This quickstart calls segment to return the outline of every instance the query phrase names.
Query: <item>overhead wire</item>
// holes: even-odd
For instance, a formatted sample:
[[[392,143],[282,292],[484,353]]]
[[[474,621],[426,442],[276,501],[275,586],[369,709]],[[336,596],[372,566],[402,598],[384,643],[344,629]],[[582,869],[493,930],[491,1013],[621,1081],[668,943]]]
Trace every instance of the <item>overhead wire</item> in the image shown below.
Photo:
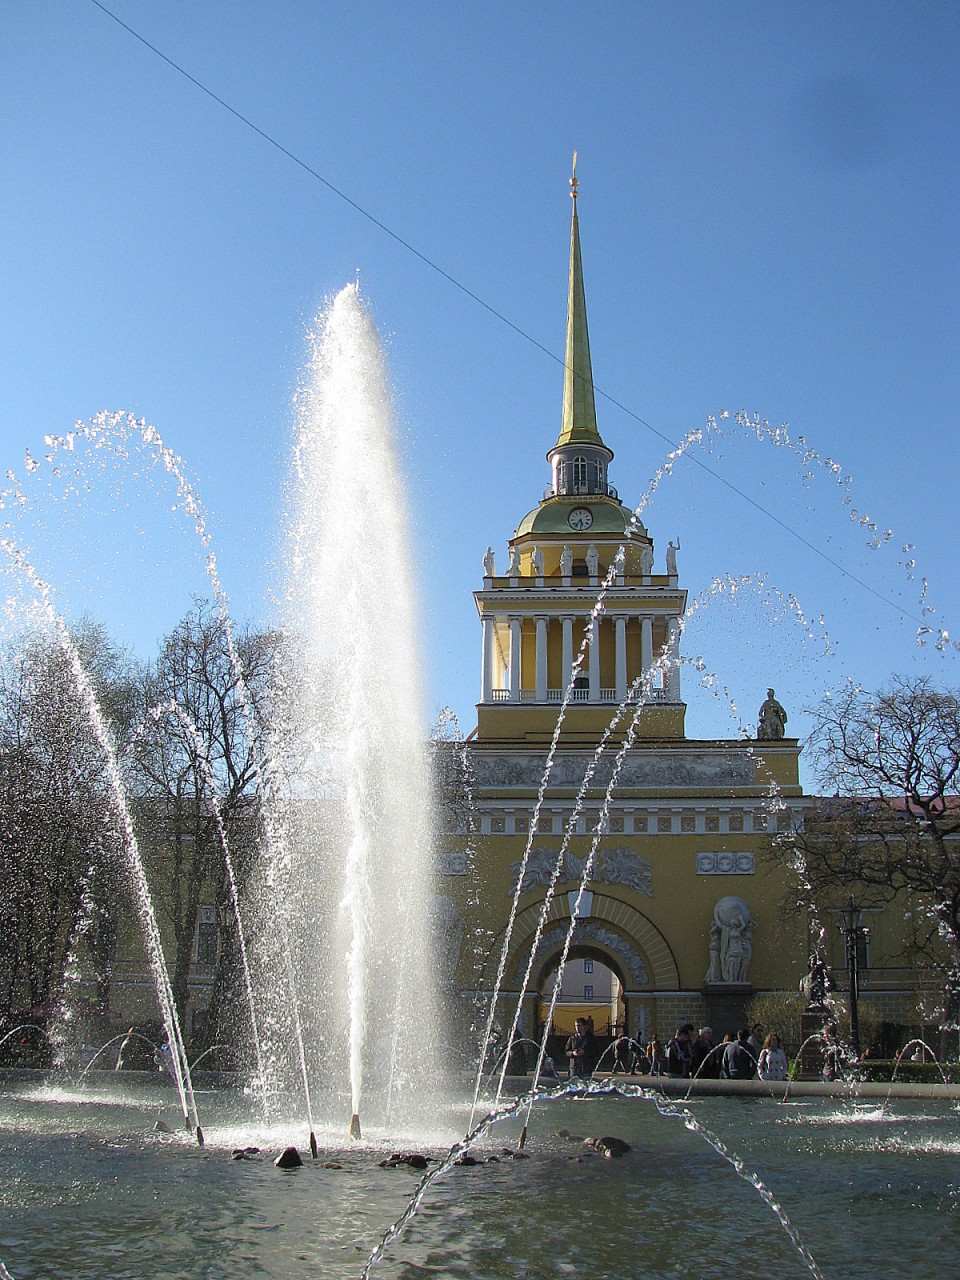
[[[563,368],[567,367],[565,360],[491,304],[350,196],[311,165],[226,100],[123,20],[100,0],[89,0],[93,5],[148,50],[228,113],[431,270],[505,326]],[[908,620],[920,623],[924,621],[866,582],[697,456],[685,454],[692,463],[845,577]],[[669,436],[594,382],[594,391],[607,402],[646,429],[675,451],[678,446]]]

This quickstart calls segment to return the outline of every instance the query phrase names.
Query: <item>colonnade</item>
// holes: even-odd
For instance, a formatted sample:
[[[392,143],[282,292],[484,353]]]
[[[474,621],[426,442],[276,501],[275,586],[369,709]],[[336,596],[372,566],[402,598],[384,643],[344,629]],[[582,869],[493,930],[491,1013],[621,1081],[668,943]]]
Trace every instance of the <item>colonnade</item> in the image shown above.
[[[484,612],[481,617],[482,645],[481,700],[485,703],[496,701],[548,703],[561,701],[572,679],[574,659],[574,626],[577,621],[590,626],[590,614],[560,614],[507,612],[501,613]],[[627,647],[627,627],[635,617],[640,627],[640,671],[647,672],[654,662],[653,629],[655,617],[662,620],[664,615],[640,614],[610,610],[596,620],[594,625],[612,626],[614,635],[614,687],[601,687],[599,638],[588,645],[586,659],[579,672],[583,682],[573,692],[573,700],[593,702],[622,702],[630,685],[640,672],[628,672]],[[659,699],[670,702],[680,702],[679,653],[680,623],[675,615],[667,619],[667,657]],[[559,623],[561,628],[560,689],[548,686],[548,628]],[[522,646],[523,622],[531,617],[535,627],[534,664],[533,680],[528,679],[523,667]],[[505,634],[507,641],[504,655],[501,639]],[[504,684],[497,680],[502,670],[505,676]]]

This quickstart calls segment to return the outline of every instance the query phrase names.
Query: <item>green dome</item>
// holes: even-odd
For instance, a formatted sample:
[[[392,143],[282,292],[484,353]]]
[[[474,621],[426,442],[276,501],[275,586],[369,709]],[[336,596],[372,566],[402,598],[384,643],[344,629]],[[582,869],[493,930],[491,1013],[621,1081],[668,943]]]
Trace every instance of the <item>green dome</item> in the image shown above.
[[[583,508],[589,509],[593,516],[593,522],[589,530],[590,536],[607,534],[622,535],[630,523],[632,516],[632,511],[618,502],[598,499],[596,495],[586,495],[575,503],[547,499],[522,519],[515,533],[517,537],[532,533],[574,535],[567,520],[572,510]],[[642,533],[644,528],[640,525],[635,532]]]

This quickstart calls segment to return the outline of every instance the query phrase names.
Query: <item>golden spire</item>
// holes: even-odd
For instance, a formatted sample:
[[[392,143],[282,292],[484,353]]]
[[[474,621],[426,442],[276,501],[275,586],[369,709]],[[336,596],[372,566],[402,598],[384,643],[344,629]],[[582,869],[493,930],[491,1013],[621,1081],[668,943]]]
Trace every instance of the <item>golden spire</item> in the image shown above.
[[[570,179],[571,196],[573,201],[571,235],[562,422],[556,447],[571,444],[592,444],[604,447],[597,426],[581,257],[577,205],[579,181],[576,175],[577,155],[576,150],[573,155],[572,175]]]

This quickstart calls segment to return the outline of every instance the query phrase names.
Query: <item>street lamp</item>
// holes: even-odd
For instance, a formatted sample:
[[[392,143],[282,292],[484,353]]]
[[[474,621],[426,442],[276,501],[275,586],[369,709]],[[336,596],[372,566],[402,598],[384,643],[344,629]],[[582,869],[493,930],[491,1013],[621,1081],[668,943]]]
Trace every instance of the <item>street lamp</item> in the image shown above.
[[[849,976],[851,1044],[857,1059],[860,1055],[860,1044],[858,1010],[859,988],[859,961],[860,947],[870,936],[870,929],[861,924],[861,913],[851,896],[848,902],[846,910],[838,925],[845,938],[847,966]]]

